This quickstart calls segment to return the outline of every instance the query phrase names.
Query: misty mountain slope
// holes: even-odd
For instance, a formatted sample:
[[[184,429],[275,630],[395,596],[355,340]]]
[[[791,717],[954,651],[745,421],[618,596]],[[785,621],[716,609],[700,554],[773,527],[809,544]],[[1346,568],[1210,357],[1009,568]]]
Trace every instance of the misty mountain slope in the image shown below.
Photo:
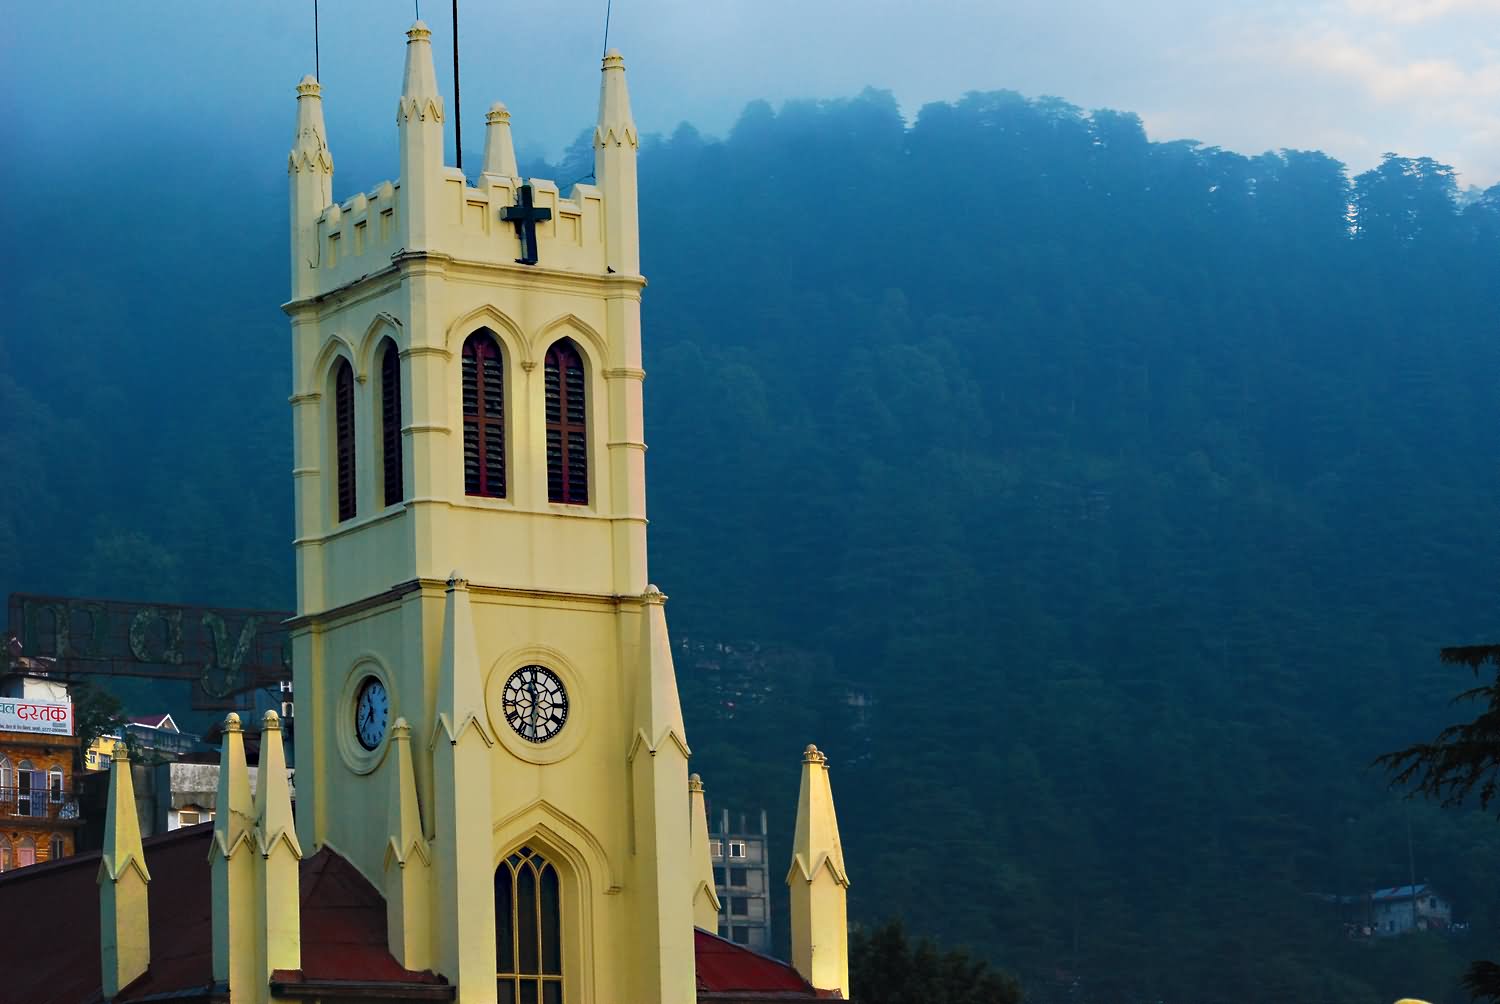
[[[722,142],[683,127],[642,151],[641,188],[653,579],[667,591],[695,760],[717,805],[771,809],[779,856],[787,845],[797,753],[812,740],[832,755],[857,921],[904,915],[910,928],[970,944],[1021,976],[1036,1001],[1379,1001],[1416,991],[1447,1002],[1462,961],[1485,952],[1500,930],[1500,828],[1493,820],[1399,803],[1366,767],[1372,756],[1433,732],[1456,714],[1444,704],[1466,681],[1435,661],[1438,645],[1494,639],[1500,342],[1500,189],[1457,210],[1451,174],[1433,162],[1393,160],[1357,179],[1317,152],[1245,156],[1185,143],[1151,144],[1133,116],[996,92],[925,108],[908,129],[888,96],[872,91],[851,100],[751,106]],[[0,334],[1,458],[13,476],[0,511],[0,587],[270,606],[290,603],[291,554],[283,197],[273,155],[216,163],[217,183],[242,178],[235,230],[153,175],[124,179],[151,192],[95,239],[102,274],[57,269],[67,241],[39,204],[18,211],[39,252],[17,263],[17,323]],[[1468,941],[1409,938],[1373,950],[1345,942],[1337,917],[1308,895],[1404,882],[1409,811],[1419,873],[1449,892],[1475,929]],[[339,189],[373,180],[354,136],[340,147]],[[561,179],[584,173],[568,162],[544,170]]]

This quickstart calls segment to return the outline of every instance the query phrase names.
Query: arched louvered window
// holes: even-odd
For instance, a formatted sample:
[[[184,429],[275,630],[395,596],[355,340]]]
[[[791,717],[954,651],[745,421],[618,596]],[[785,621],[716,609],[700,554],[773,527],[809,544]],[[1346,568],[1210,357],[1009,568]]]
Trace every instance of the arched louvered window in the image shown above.
[[[65,842],[63,837],[58,834],[53,834],[50,839],[48,860],[59,860],[65,856]]]
[[[29,836],[21,839],[17,847],[17,867],[30,866],[36,862],[36,845],[34,840]]]
[[[337,509],[339,522],[353,518],[357,512],[355,420],[354,415],[354,379],[352,369],[347,360],[340,359],[335,372],[335,445],[337,476]]]
[[[545,356],[546,438],[548,473],[548,497],[551,502],[582,504],[588,503],[588,476],[585,375],[581,354],[569,339],[562,339],[552,345]]]
[[[382,506],[393,505],[403,500],[404,496],[401,414],[402,402],[400,361],[398,349],[394,341],[387,339],[383,342],[380,357],[381,402],[381,432],[383,491]]]
[[[494,885],[496,910],[497,997],[500,1004],[560,1004],[564,1000],[563,989],[560,920],[560,883],[556,868],[532,848],[523,847],[500,864],[495,873]]]
[[[467,337],[462,351],[462,384],[465,492],[469,495],[503,498],[506,494],[503,360],[498,343],[490,331],[482,329]]]

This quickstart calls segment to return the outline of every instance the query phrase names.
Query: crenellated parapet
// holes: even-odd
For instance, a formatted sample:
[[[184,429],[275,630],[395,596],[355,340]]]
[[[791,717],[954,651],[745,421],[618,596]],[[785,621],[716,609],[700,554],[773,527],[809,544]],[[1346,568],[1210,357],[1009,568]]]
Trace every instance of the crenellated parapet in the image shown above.
[[[635,161],[639,141],[626,90],[623,58],[613,49],[605,56],[595,137],[595,184],[560,185],[556,180],[518,178],[510,113],[501,102],[494,104],[486,118],[486,151],[477,180],[444,163],[446,114],[433,66],[430,31],[419,21],[407,33],[406,64],[395,118],[400,140],[399,175],[335,204],[331,195],[333,161],[324,130],[321,85],[309,76],[299,84],[298,134],[287,164],[292,178],[293,304],[393,275],[396,255],[421,253],[495,269],[558,272],[584,276],[633,276],[639,273]],[[547,215],[536,224],[535,262],[530,259],[519,227],[505,217],[506,211],[517,205],[523,185],[530,185],[533,206]]]
[[[316,246],[308,257],[314,262],[312,295],[324,294],[393,268],[392,256],[411,247],[403,228],[401,186],[386,180],[371,190],[325,208],[316,218]],[[526,268],[515,263],[524,250],[516,228],[500,218],[503,210],[515,204],[522,179],[484,173],[473,187],[457,169],[446,169],[434,189],[437,218],[428,222],[431,249],[457,260],[504,268]],[[565,196],[554,181],[529,178],[535,206],[549,210],[552,219],[536,225],[540,268],[592,275],[607,274],[602,192],[596,186],[578,184]]]

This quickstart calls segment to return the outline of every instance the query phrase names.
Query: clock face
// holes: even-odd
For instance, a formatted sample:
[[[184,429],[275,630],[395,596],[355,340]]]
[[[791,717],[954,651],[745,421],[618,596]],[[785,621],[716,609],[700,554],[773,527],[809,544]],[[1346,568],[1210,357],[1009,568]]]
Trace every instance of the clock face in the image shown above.
[[[375,750],[385,738],[389,716],[389,696],[383,683],[375,677],[368,677],[361,687],[355,704],[355,734],[361,745],[368,750]]]
[[[543,743],[554,737],[566,722],[568,711],[568,698],[562,682],[553,671],[537,665],[529,665],[515,671],[506,682],[502,696],[503,714],[512,729],[523,738],[534,743]]]

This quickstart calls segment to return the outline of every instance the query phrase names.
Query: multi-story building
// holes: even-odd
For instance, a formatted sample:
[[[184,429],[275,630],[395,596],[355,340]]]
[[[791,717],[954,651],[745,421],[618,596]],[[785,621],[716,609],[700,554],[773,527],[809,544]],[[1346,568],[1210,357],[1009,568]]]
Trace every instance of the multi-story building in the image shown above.
[[[76,833],[81,822],[73,781],[74,762],[79,741],[75,732],[73,710],[66,684],[14,666],[0,678],[0,871],[72,855],[76,848]]]
[[[732,819],[729,810],[722,810],[711,829],[709,846],[721,908],[718,932],[720,936],[763,953],[771,952],[771,913],[767,839],[767,818],[764,809],[759,813],[758,826],[751,826],[744,813]]]

